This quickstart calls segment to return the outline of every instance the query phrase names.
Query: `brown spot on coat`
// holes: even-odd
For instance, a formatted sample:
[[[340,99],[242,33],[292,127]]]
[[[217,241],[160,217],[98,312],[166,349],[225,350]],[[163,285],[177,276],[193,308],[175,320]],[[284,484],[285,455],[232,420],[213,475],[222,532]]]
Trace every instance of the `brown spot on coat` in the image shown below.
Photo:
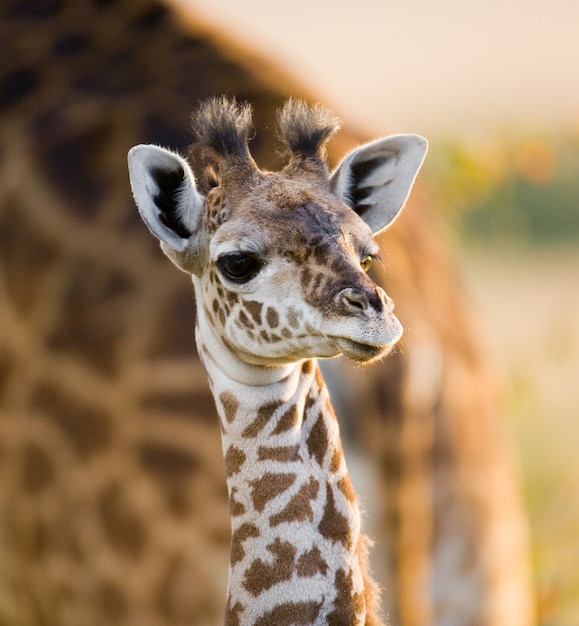
[[[229,496],[229,504],[230,514],[232,517],[236,517],[245,513],[246,509],[244,505],[236,500],[236,495],[237,489],[233,488]]]
[[[270,328],[276,328],[279,324],[279,316],[276,310],[272,307],[268,307],[266,314],[266,320]]]
[[[259,537],[259,530],[254,524],[245,523],[232,533],[230,555],[230,564],[234,565],[243,559],[245,555],[245,551],[242,544],[247,539],[251,537]]]
[[[341,543],[349,550],[352,546],[352,539],[347,518],[336,508],[334,496],[331,486],[327,485],[326,503],[324,509],[324,513],[319,525],[318,529],[324,537],[332,541]]]
[[[37,494],[50,485],[53,479],[53,468],[52,463],[48,455],[38,446],[32,444],[25,449],[24,453],[22,481],[25,492],[32,494]]]
[[[230,423],[235,419],[237,411],[239,407],[239,403],[237,399],[231,392],[226,391],[219,394],[219,399],[226,417],[227,422]]]
[[[101,495],[98,502],[98,510],[101,527],[104,531],[105,535],[111,546],[124,556],[128,557],[136,562],[141,556],[146,546],[147,539],[142,520],[131,506],[119,484],[113,484],[108,486]]]
[[[299,327],[300,313],[292,307],[289,307],[286,313],[289,325],[294,329],[296,329]]]
[[[299,419],[299,415],[297,407],[295,404],[292,404],[280,418],[274,430],[273,429],[273,434],[279,434],[287,431],[297,426]]]
[[[239,301],[239,297],[237,293],[233,291],[227,290],[226,290],[224,294],[226,300],[230,307],[234,306]]]
[[[271,460],[282,462],[292,462],[301,461],[302,459],[299,453],[300,444],[297,444],[292,446],[272,447],[260,446],[258,453],[258,461]]]
[[[206,305],[203,306],[205,316],[212,324],[213,322],[213,316],[209,309],[208,309]]]
[[[51,384],[42,384],[34,393],[32,400],[33,408],[38,410],[47,417],[64,433],[73,446],[78,455],[85,460],[88,456],[107,448],[111,440],[112,434],[112,421],[106,411],[92,407],[84,400]]]
[[[311,430],[306,442],[310,456],[314,458],[319,465],[322,466],[324,456],[328,448],[329,443],[327,427],[326,427],[324,415],[320,412],[317,420]]]
[[[239,614],[243,613],[244,609],[240,602],[236,602],[232,607],[231,602],[231,597],[229,595],[226,609],[225,622],[224,626],[240,626],[240,618]]]
[[[115,624],[126,622],[128,618],[129,608],[127,598],[123,595],[123,590],[118,588],[114,583],[104,582],[99,587],[97,591],[98,595],[98,606],[102,607],[104,613],[101,617],[105,623],[110,623]]]
[[[239,313],[239,321],[242,327],[248,329],[253,330],[255,329],[255,325],[249,318],[245,312],[245,311],[241,310]]]
[[[347,575],[344,569],[339,569],[336,573],[335,579],[336,597],[334,604],[334,609],[328,616],[327,626],[342,626],[348,624],[354,624],[358,623],[360,615],[364,611],[365,605],[363,593],[354,592],[353,581],[353,573],[351,569]]]
[[[257,325],[262,325],[262,319],[261,314],[263,306],[262,302],[254,301],[245,301],[245,307]]]
[[[332,452],[332,456],[330,462],[329,468],[330,472],[335,473],[339,470],[342,463],[343,456],[343,452],[339,443],[338,443]]]
[[[240,471],[241,467],[245,461],[246,457],[245,453],[239,449],[234,446],[230,446],[227,451],[225,455],[225,462],[227,477],[231,477],[231,476],[236,474]]]
[[[322,603],[311,602],[290,602],[278,605],[275,608],[263,615],[256,621],[254,626],[308,626],[315,623],[318,617]]]
[[[254,560],[245,573],[243,585],[254,597],[277,584],[291,579],[295,566],[295,559],[297,550],[290,542],[284,542],[278,537],[272,543],[267,546],[268,551],[272,553],[274,557],[273,562],[271,565],[259,559]]]
[[[319,491],[319,483],[311,476],[309,482],[302,485],[298,491],[282,511],[270,517],[270,526],[274,526],[286,522],[303,521],[307,519],[313,523],[314,516],[311,503],[317,496]]]
[[[267,403],[258,409],[257,416],[251,424],[245,428],[242,434],[243,438],[253,438],[259,435],[269,420],[275,412],[283,403],[282,401],[272,401],[274,402]]]
[[[328,566],[326,562],[323,558],[320,551],[316,546],[311,550],[303,553],[298,559],[296,571],[299,577],[314,577],[318,572],[325,576],[328,570]]]
[[[354,503],[356,501],[356,497],[353,485],[349,475],[346,475],[340,479],[337,484],[338,487],[350,503]]]
[[[287,490],[295,481],[297,477],[295,473],[274,473],[266,472],[261,478],[251,482],[251,496],[254,507],[258,512],[262,512],[268,502]]]

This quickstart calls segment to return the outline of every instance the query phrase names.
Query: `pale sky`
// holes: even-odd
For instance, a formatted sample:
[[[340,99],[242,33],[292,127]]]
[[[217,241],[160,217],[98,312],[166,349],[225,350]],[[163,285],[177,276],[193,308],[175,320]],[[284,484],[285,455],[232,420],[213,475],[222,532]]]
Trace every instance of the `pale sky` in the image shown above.
[[[211,20],[224,25],[242,41],[278,60],[344,116],[371,129],[389,132],[416,132],[431,136],[451,132],[484,132],[487,128],[514,126],[524,131],[539,126],[579,125],[579,0],[569,0],[376,0],[182,0]]]

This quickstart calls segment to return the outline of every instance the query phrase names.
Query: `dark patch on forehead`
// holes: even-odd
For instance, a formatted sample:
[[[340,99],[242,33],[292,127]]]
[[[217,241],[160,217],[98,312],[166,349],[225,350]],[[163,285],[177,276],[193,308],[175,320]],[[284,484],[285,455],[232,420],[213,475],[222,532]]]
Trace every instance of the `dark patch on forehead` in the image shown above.
[[[324,207],[319,203],[309,202],[293,208],[286,206],[281,216],[285,224],[285,228],[281,230],[281,235],[284,239],[280,243],[283,255],[296,262],[303,264],[311,262],[312,257],[317,264],[325,264],[333,256],[332,251],[335,247],[335,243],[342,235],[344,216],[341,212]]]
[[[324,265],[329,264],[333,261],[332,247],[329,240],[326,239],[312,242],[312,251],[315,262],[319,265]]]
[[[336,212],[325,208],[320,204],[316,202],[308,202],[293,208],[292,213],[303,223],[308,225],[308,230],[313,233],[322,234],[332,234],[336,232],[340,232],[340,227],[341,221]]]

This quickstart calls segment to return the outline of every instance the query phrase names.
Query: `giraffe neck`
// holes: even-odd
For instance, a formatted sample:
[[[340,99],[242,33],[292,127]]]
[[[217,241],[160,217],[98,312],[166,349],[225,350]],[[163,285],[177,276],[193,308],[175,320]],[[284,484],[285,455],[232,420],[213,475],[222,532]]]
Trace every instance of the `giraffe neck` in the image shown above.
[[[222,345],[216,355],[208,346],[218,347],[219,341],[204,334],[204,315],[199,313],[197,339],[221,419],[222,443],[227,475],[232,531],[228,589],[227,624],[249,625],[280,623],[339,623],[355,625],[365,623],[364,574],[360,558],[360,515],[343,455],[338,426],[317,362],[313,360],[268,369],[263,384],[264,367],[242,364],[234,367],[232,353],[225,360]],[[230,372],[243,373],[243,383],[231,377]],[[256,375],[253,384],[249,384],[251,370]]]

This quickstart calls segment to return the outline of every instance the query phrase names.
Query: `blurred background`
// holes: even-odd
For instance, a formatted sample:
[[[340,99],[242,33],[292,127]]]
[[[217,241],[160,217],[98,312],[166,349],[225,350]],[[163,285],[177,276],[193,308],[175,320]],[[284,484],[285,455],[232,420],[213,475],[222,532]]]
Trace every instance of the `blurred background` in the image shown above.
[[[362,499],[377,546],[373,553],[390,624],[404,626],[577,626],[579,622],[579,463],[576,448],[579,441],[579,80],[578,4],[562,0],[461,2],[454,0],[356,3],[254,0],[6,0],[0,4],[0,625],[10,626],[157,626],[222,623],[229,525],[217,420],[192,337],[193,304],[189,281],[167,263],[137,216],[127,180],[126,153],[136,143],[155,143],[186,151],[190,111],[197,99],[228,92],[253,102],[257,132],[251,148],[259,163],[276,165],[271,133],[275,110],[289,94],[321,101],[345,119],[345,127],[328,148],[333,162],[356,142],[385,134],[415,132],[430,139],[430,153],[402,217],[381,241],[387,261],[374,278],[392,295],[407,330],[400,350],[371,369],[352,369],[333,359],[342,432],[362,461]],[[531,527],[533,590],[528,587],[527,517]],[[500,381],[500,407],[497,411],[495,375]],[[526,509],[521,511],[519,475]]]
[[[289,2],[214,0],[210,3],[189,0],[189,6],[281,65],[350,120],[374,134],[416,131],[430,139],[430,150],[423,172],[436,198],[435,204],[471,299],[484,321],[489,349],[502,380],[507,427],[517,447],[532,535],[533,566],[540,623],[567,626],[579,623],[579,239],[579,4],[570,0],[502,1],[410,0],[400,3],[365,0],[345,3],[303,0]]]

